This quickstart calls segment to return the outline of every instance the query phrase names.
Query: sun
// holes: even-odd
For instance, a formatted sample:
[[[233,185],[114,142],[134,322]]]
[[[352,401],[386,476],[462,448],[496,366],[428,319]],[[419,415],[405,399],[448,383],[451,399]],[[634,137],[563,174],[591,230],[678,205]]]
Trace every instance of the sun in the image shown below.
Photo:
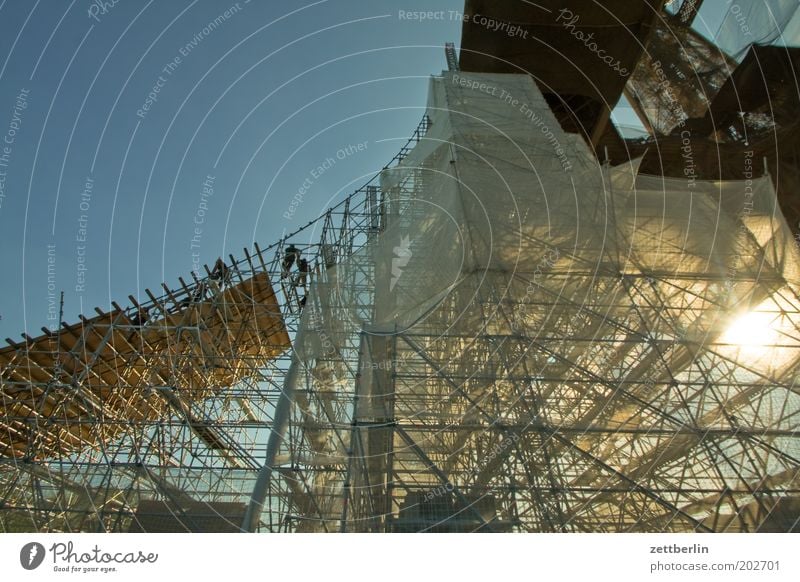
[[[763,348],[774,343],[777,336],[777,331],[774,327],[775,314],[761,311],[752,311],[741,316],[732,323],[721,337],[723,343],[732,344],[746,348]]]

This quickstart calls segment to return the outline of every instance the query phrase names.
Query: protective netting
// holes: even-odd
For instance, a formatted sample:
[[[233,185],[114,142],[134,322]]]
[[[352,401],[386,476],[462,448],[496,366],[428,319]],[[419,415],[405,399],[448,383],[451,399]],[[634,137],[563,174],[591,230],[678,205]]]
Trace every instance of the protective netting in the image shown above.
[[[745,2],[729,1],[724,16],[714,38],[715,43],[724,51],[738,60],[742,60],[751,44],[770,44],[774,43],[792,45],[796,42],[794,38],[784,38],[784,32],[795,29],[800,23],[797,19],[800,6],[799,0],[749,0]]]
[[[793,376],[800,360],[798,256],[768,177],[742,182],[706,182],[637,176],[636,162],[615,168],[601,167],[579,137],[563,133],[531,78],[522,75],[446,73],[430,82],[430,132],[403,162],[382,175],[381,232],[319,278],[311,290],[296,341],[297,361],[285,392],[294,396],[288,431],[274,465],[291,490],[292,519],[297,530],[436,531],[785,531],[797,527],[799,402]]]
[[[691,28],[680,25],[677,18],[664,15],[656,20],[643,55],[630,77],[626,86],[626,94],[633,105],[638,108],[656,135],[669,135],[674,128],[688,119],[702,117],[715,96],[735,68],[736,62]]]

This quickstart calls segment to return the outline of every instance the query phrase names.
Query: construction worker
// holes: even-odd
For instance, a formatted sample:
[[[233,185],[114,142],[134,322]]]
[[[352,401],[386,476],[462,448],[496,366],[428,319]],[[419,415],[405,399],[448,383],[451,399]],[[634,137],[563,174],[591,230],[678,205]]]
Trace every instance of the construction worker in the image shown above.
[[[309,271],[309,263],[307,259],[301,258],[298,262],[298,269],[299,273],[297,277],[296,284],[298,286],[302,286],[305,290],[306,286],[307,278]]]
[[[283,261],[282,262],[282,269],[281,278],[287,277],[289,273],[291,268],[296,260],[299,259],[301,252],[291,242],[288,247],[286,247]]]
[[[183,299],[178,305],[178,309],[181,310],[191,305],[191,304],[198,303],[202,301],[204,297],[206,289],[206,284],[202,280],[195,289],[193,293]]]
[[[227,281],[229,274],[229,270],[222,259],[218,258],[210,275],[210,278],[214,280],[220,280],[224,282]]]
[[[131,323],[135,326],[141,326],[145,324],[149,317],[149,312],[147,308],[140,306],[136,312],[131,319]]]

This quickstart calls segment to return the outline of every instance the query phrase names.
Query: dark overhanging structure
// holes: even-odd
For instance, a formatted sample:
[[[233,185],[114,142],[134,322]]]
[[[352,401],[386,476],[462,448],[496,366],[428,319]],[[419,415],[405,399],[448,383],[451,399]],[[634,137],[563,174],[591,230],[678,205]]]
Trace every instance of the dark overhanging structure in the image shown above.
[[[643,156],[641,169],[645,174],[683,177],[686,164],[683,156],[690,148],[696,174],[699,179],[744,180],[744,156],[752,154],[757,161],[757,175],[764,174],[764,159],[775,183],[781,207],[794,234],[800,233],[800,208],[798,200],[796,127],[800,90],[798,48],[752,45],[740,64],[690,27],[703,1],[683,1],[674,15],[662,9],[665,3],[657,0],[636,2],[496,2],[470,0],[466,1],[460,64],[462,70],[477,72],[526,73],[532,76],[547,98],[565,132],[582,134],[594,147],[598,160],[608,159],[614,165]],[[624,139],[609,120],[609,113],[625,94],[651,135],[648,139]],[[611,74],[575,35],[576,30],[589,36],[631,74]],[[481,16],[521,25],[531,33],[525,38],[497,34],[478,23]],[[678,116],[687,120],[683,128],[676,125]]]
[[[629,72],[633,71],[645,50],[645,44],[660,13],[660,2],[653,0],[634,2],[615,0],[608,2],[493,2],[486,0],[466,0],[459,67],[464,71],[521,74],[532,75],[565,131],[585,135],[593,144],[597,142],[608,126],[610,113],[624,91]],[[481,23],[483,17],[514,23],[530,33],[524,37],[512,37],[494,32]],[[612,57],[612,66],[624,72],[614,71],[586,46],[586,42],[602,47],[603,55]]]

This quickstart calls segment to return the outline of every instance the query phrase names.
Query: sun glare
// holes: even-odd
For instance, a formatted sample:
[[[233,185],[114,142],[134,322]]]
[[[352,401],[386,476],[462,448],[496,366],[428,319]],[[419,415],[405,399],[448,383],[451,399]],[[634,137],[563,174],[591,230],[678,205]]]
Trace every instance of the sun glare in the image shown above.
[[[777,333],[773,326],[775,315],[768,312],[753,311],[742,316],[735,320],[726,331],[721,338],[723,342],[749,348],[762,348],[771,344],[775,341]]]

